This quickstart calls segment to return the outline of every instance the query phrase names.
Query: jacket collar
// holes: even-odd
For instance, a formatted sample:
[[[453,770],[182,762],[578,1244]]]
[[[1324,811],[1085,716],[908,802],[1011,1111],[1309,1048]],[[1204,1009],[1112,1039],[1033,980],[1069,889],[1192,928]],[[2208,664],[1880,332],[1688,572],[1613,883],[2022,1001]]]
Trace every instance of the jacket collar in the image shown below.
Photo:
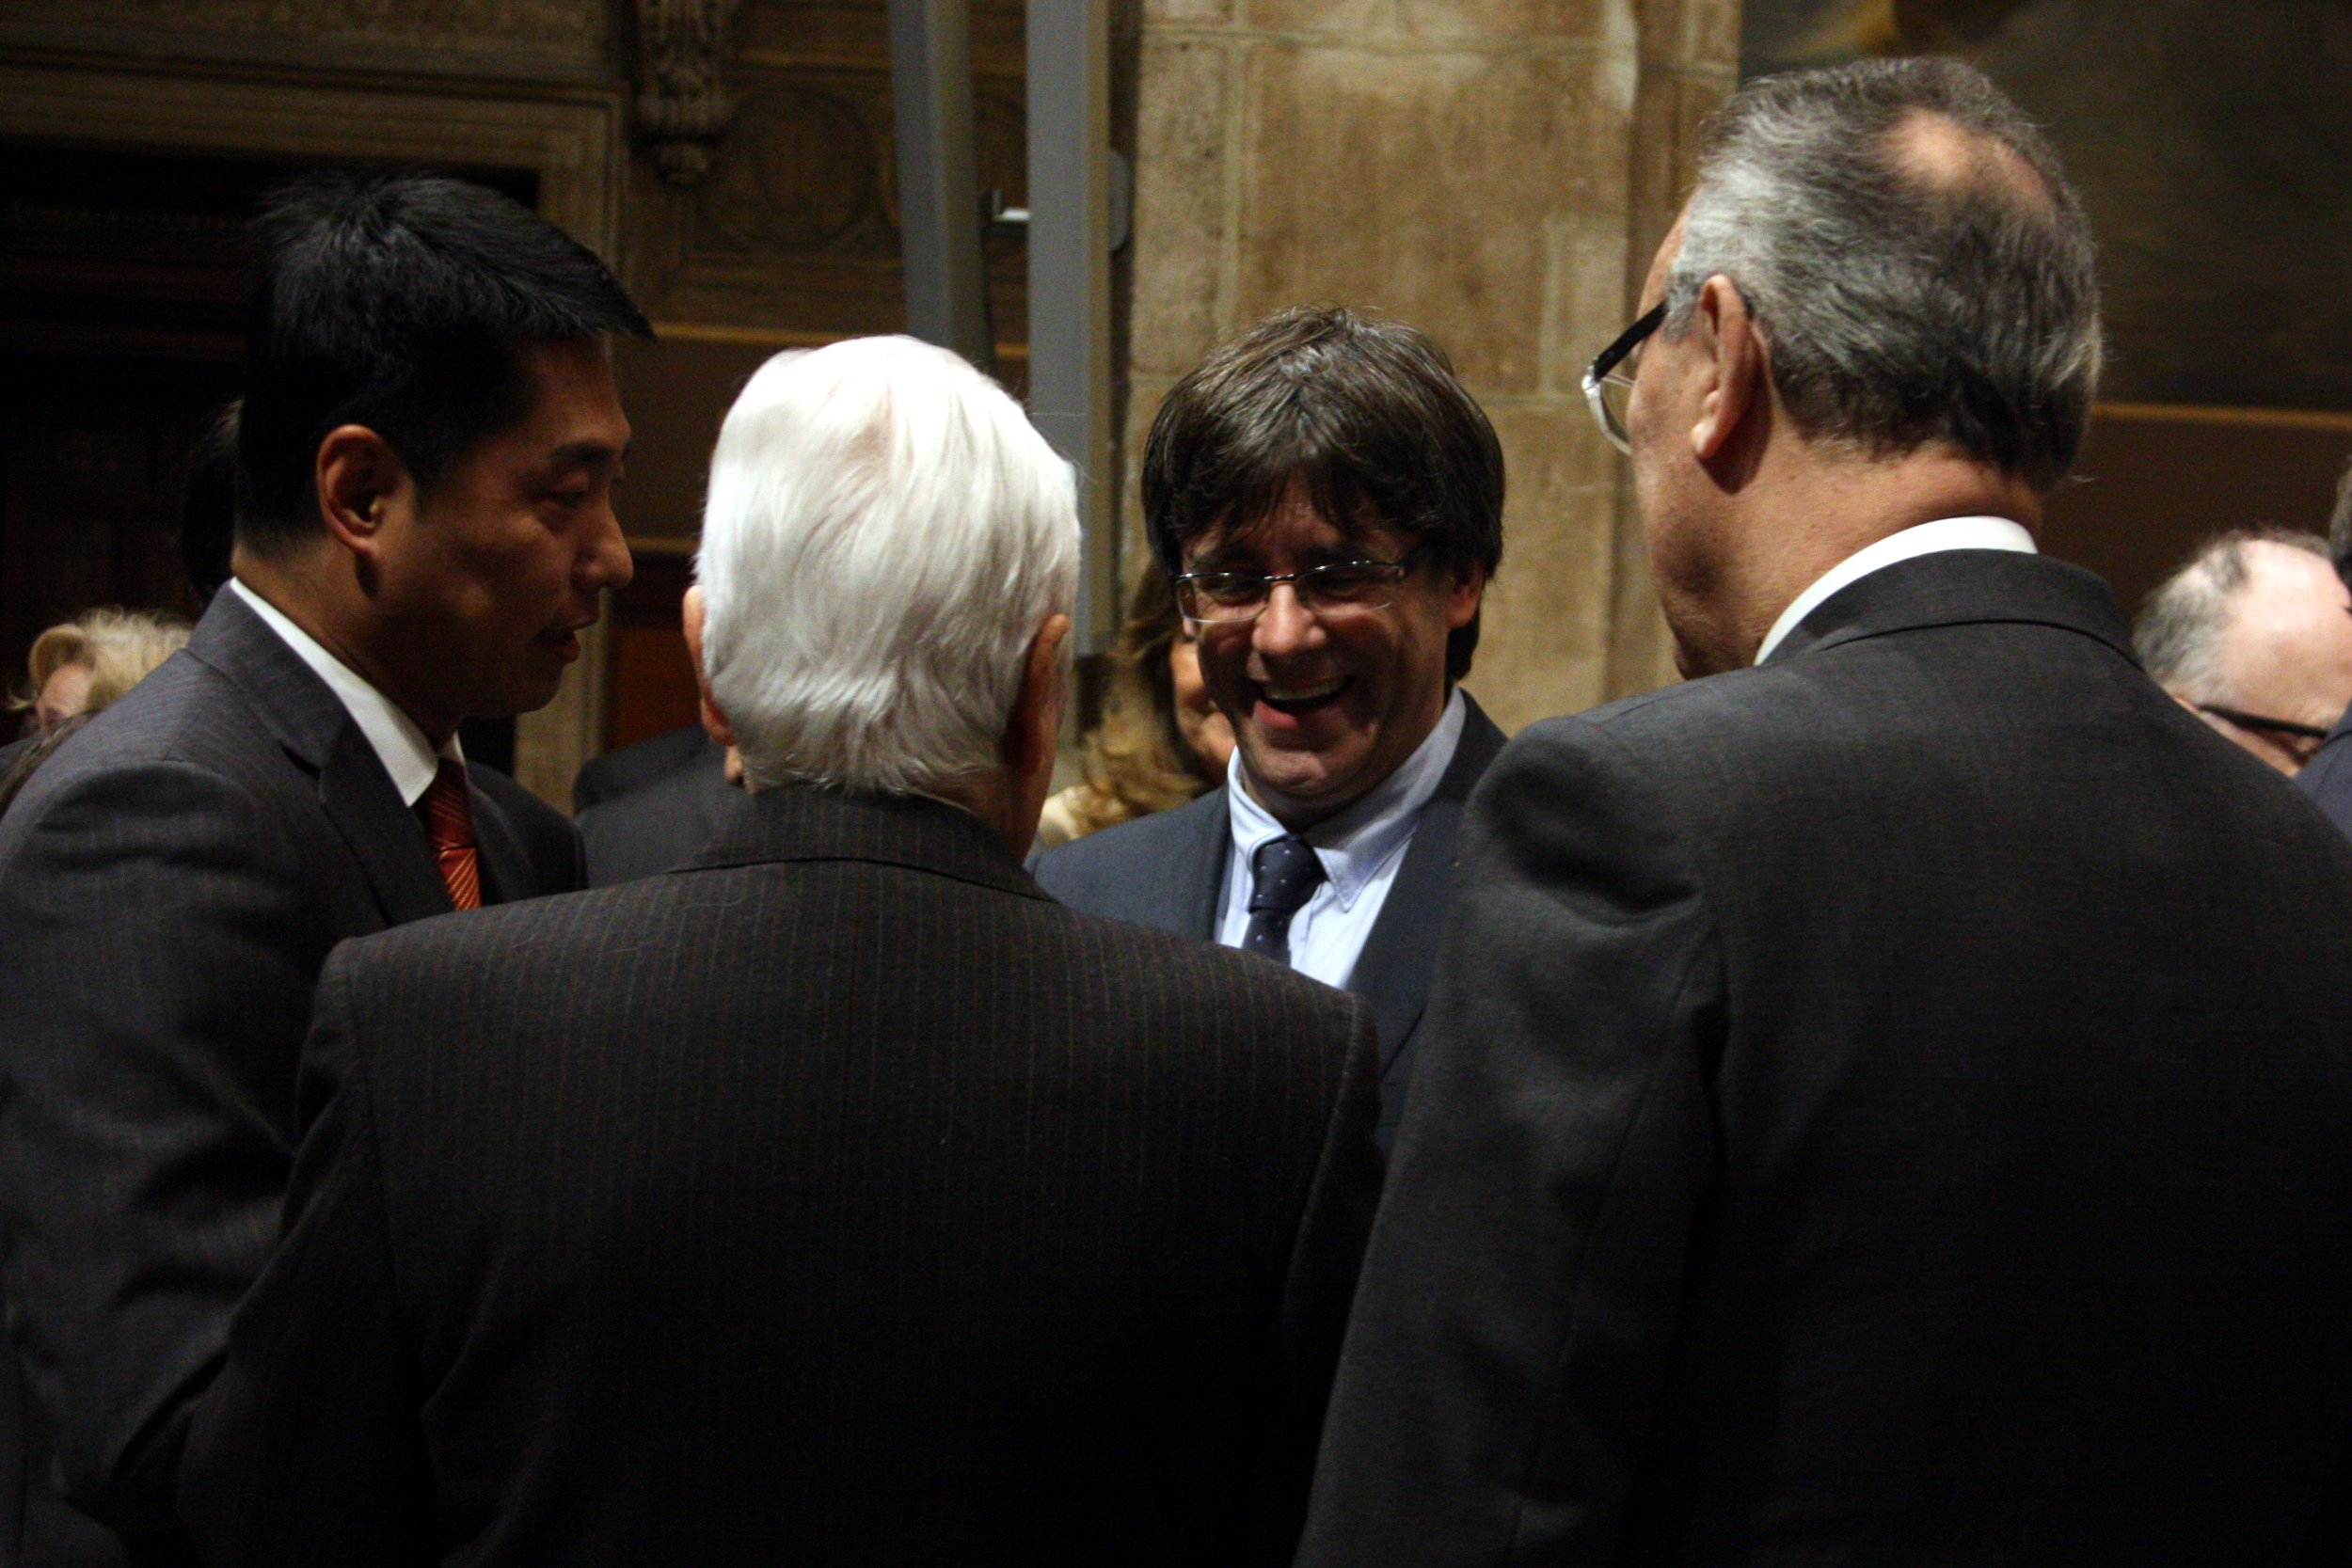
[[[2137,665],[2129,632],[2105,582],[2092,573],[2048,557],[1999,550],[1962,549],[1919,556],[1895,563],[1851,583],[1822,602],[1772,652],[1767,664],[1882,635],[1937,626],[1978,624],[2032,624],[2068,629],[2105,643]]]
[[[420,821],[401,799],[377,752],[333,690],[233,592],[216,592],[189,641],[187,652],[229,680],[284,750],[315,777],[320,806],[360,864],[388,926],[450,911],[453,906]],[[494,884],[512,879],[513,869],[501,856],[501,846],[488,853]]]
[[[232,591],[216,591],[190,638],[187,653],[232,682],[281,745],[314,772],[325,768],[347,727],[365,744],[349,714],[333,691],[273,629]]]
[[[689,864],[688,871],[754,864],[827,861],[854,861],[904,866],[1042,901],[1051,901],[990,829],[968,812],[927,797],[831,789],[792,784],[757,792],[721,839]]]

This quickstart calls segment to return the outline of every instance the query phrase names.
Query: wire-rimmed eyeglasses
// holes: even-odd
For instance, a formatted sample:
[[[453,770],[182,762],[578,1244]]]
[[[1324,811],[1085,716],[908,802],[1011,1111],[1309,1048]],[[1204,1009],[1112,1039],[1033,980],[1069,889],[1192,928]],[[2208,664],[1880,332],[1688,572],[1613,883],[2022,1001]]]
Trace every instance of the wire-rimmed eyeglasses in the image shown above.
[[[2219,719],[2234,727],[2266,736],[2294,759],[2298,767],[2308,762],[2332,732],[2328,728],[2254,714],[2219,705],[2201,703],[2195,705],[2197,711]]]
[[[1633,323],[1593,360],[1583,377],[1582,386],[1590,409],[1605,438],[1620,452],[1630,456],[1631,448],[1625,417],[1634,378],[1619,369],[1651,333],[1655,332],[1664,319],[1667,306],[1662,302]]]
[[[1362,561],[1332,562],[1281,575],[1232,572],[1186,573],[1174,579],[1179,609],[1186,619],[1199,623],[1247,622],[1263,613],[1275,584],[1290,583],[1303,607],[1315,614],[1387,609],[1395,603],[1397,588],[1434,548],[1424,544],[1396,562]]]

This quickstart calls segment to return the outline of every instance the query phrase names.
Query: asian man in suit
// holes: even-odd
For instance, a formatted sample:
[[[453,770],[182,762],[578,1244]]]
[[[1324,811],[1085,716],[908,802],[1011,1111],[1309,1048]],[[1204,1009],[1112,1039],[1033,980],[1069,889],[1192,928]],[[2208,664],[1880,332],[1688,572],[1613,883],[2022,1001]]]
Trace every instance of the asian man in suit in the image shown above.
[[[191,1445],[185,1506],[213,1563],[679,1563],[1288,1564],[1377,1172],[1372,1023],[1358,1001],[1249,958],[1058,906],[1021,869],[1053,769],[1077,559],[1073,477],[999,388],[941,348],[882,338],[778,357],[751,378],[721,430],[688,624],[714,734],[738,747],[751,791],[745,815],[689,867],[613,887],[429,923],[346,945],[329,961],[305,1072],[311,1123],[289,1201],[287,1239],[236,1323],[226,1373]]]
[[[614,394],[606,338],[646,325],[611,273],[583,246],[502,196],[447,179],[405,176],[318,179],[283,198],[256,308],[238,443],[234,578],[215,595],[187,647],[76,736],[38,773],[0,826],[0,966],[15,978],[0,1006],[0,1196],[8,1319],[32,1390],[56,1425],[56,1465],[68,1496],[119,1528],[138,1560],[178,1560],[175,1476],[189,1417],[219,1367],[229,1317],[270,1251],[295,1140],[294,1071],[320,967],[336,941],[452,910],[570,889],[582,877],[578,837],[560,816],[497,774],[467,766],[454,737],[460,720],[529,711],[550,700],[606,591],[631,570],[610,499],[629,432]]]
[[[1073,906],[1258,953],[1366,998],[1379,1022],[1383,1146],[1402,1111],[1432,968],[1444,929],[1461,808],[1505,737],[1457,683],[1470,671],[1484,588],[1502,558],[1504,463],[1492,427],[1432,341],[1406,325],[1332,308],[1281,312],[1216,350],[1169,393],[1153,420],[1141,488],[1148,537],[1196,631],[1201,676],[1237,738],[1226,785],[1184,806],[1080,839],[1039,858],[1040,883]]]
[[[1930,57],[1862,63],[1749,83],[1713,125],[1690,200],[1653,264],[1639,318],[1588,376],[1605,432],[1629,449],[1653,569],[1689,683],[1525,732],[1491,768],[1466,826],[1455,918],[1336,1390],[1303,1564],[2289,1564],[2344,1561],[2352,1261],[2351,847],[2287,782],[2184,709],[2143,673],[2104,583],[2034,551],[2033,526],[2079,444],[2100,359],[2097,292],[2086,216],[2045,139],[1972,67]]]

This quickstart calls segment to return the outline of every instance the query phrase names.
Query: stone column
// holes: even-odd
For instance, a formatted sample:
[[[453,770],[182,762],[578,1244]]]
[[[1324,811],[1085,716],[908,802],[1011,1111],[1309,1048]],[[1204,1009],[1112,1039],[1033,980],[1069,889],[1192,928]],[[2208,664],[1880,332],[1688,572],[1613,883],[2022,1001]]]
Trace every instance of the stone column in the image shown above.
[[[1585,363],[1624,325],[1650,257],[1684,193],[1697,124],[1737,80],[1740,0],[1144,0],[1127,26],[1134,62],[1136,191],[1127,353],[1127,527],[1139,531],[1132,478],[1143,434],[1168,388],[1217,341],[1283,306],[1311,302],[1376,308],[1431,332],[1497,424],[1510,480],[1503,566],[1488,597],[1472,690],[1506,728],[1662,684],[1673,670],[1645,576],[1622,462],[1592,427],[1578,385]]]

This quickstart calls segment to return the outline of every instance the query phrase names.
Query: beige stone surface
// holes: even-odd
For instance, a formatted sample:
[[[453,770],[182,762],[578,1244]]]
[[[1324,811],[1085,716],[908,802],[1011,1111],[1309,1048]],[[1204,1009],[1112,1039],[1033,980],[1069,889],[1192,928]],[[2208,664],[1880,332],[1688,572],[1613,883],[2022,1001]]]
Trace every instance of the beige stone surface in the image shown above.
[[[1232,171],[1229,153],[1232,81],[1243,45],[1219,40],[1146,38],[1141,41],[1143,90],[1137,100],[1138,142],[1153,153],[1137,164],[1135,186],[1135,281],[1130,344],[1135,373],[1178,375],[1200,359],[1222,334],[1218,312],[1220,282],[1228,265],[1228,220]]]
[[[1234,16],[1236,0],[1141,0],[1140,9],[1144,24],[1148,27],[1166,25],[1198,25],[1223,26],[1231,24]]]
[[[1611,650],[1611,590],[1615,578],[1613,514],[1618,483],[1615,454],[1598,436],[1582,406],[1549,401],[1489,407],[1506,459],[1505,547],[1502,564],[1486,594],[1477,664],[1467,685],[1507,730],[1553,714],[1580,710],[1606,698]]]
[[[1542,324],[1555,282],[1548,239],[1556,215],[1623,204],[1624,116],[1598,94],[1596,61],[1585,52],[1516,55],[1465,50],[1398,55],[1353,47],[1268,46],[1254,63],[1244,120],[1254,156],[1244,176],[1237,237],[1239,324],[1296,302],[1328,302],[1382,309],[1439,337],[1466,379],[1488,390],[1519,393],[1539,389]]]

